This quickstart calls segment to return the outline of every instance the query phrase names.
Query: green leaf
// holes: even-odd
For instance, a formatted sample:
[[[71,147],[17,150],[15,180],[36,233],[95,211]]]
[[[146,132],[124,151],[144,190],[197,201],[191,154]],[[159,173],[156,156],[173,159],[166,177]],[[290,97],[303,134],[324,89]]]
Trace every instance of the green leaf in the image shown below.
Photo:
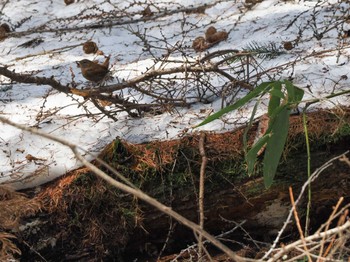
[[[258,140],[252,147],[248,152],[246,155],[246,160],[248,168],[248,175],[250,176],[253,172],[258,153],[260,149],[264,146],[270,137],[270,134],[266,134]]]
[[[230,105],[215,113],[206,118],[206,119],[196,126],[195,127],[195,128],[209,123],[215,120],[220,118],[223,115],[234,110],[239,108],[247,103],[252,99],[258,96],[262,93],[264,93],[268,91],[271,87],[271,82],[264,82],[257,87],[249,93],[244,97],[234,103],[235,104]]]
[[[288,132],[289,124],[289,118],[290,110],[284,105],[281,110],[276,116],[271,126],[271,136],[267,143],[264,156],[263,163],[263,169],[264,183],[266,188],[269,188],[272,184],[277,168],[279,162],[283,151],[287,136]]]
[[[253,124],[255,115],[259,105],[260,105],[260,100],[258,100],[255,104],[251,115],[250,118],[249,122],[243,134],[243,142],[244,152],[247,153],[247,144],[248,140],[247,136],[248,132],[252,125]]]
[[[277,90],[279,89],[273,89],[275,88],[271,89],[269,93],[270,93],[271,96],[276,97],[282,99],[284,99],[285,98],[284,93],[280,90],[282,89]]]
[[[301,89],[292,84],[293,83],[287,80],[286,80],[282,83],[284,83],[287,90],[288,96],[288,103],[294,103],[298,104],[302,99],[304,95],[304,91]]]
[[[278,106],[274,111],[269,114],[270,121],[269,124],[269,129],[268,129],[270,132],[272,125],[273,121],[275,120],[276,116],[280,114],[280,112],[284,109],[286,105],[280,105],[282,106]]]
[[[268,115],[270,116],[273,111],[278,107],[280,106],[280,100],[284,98],[284,94],[282,93],[281,88],[282,86],[280,81],[277,81],[272,84],[272,89],[269,91],[270,95],[270,100],[268,106]]]
[[[304,90],[301,89],[297,87],[295,87],[295,98],[294,102],[299,103],[300,103],[304,95]]]

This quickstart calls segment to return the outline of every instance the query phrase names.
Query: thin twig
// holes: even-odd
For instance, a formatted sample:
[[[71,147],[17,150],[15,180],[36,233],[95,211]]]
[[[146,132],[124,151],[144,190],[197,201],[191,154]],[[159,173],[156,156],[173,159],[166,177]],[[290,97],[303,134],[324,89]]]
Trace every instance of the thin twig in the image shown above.
[[[343,202],[344,198],[345,197],[340,197],[340,198],[337,203],[337,204],[333,210],[326,223],[326,226],[325,231],[329,230],[330,224],[334,218],[334,216],[339,208],[340,204]],[[323,256],[323,252],[325,240],[325,238],[323,238],[321,242],[321,247],[319,252],[319,256],[321,257]]]
[[[307,174],[308,178],[310,178],[311,172],[311,158],[310,145],[308,131],[307,122],[306,107],[307,109],[306,105],[303,111],[303,126],[304,130],[306,147],[307,157]],[[310,218],[311,202],[312,195],[311,184],[309,184],[308,189],[308,200],[306,209],[305,226],[305,233],[306,237],[308,235]]]
[[[247,221],[245,220],[240,223],[236,223],[236,226],[230,230],[221,234],[215,236],[216,239],[219,239],[231,234],[232,233],[238,229],[238,228],[242,228],[242,225]],[[198,243],[187,247],[186,249],[181,250],[179,254],[173,259],[169,262],[176,262],[178,258],[179,258],[187,251],[192,250],[190,249],[195,249],[198,245]],[[208,242],[210,241],[207,240],[203,241],[203,243],[204,244],[210,243]]]
[[[312,262],[312,260],[310,256],[310,254],[307,247],[303,232],[301,227],[299,218],[295,204],[292,188],[293,187],[289,187],[289,193],[291,202],[293,209],[294,216],[299,233],[300,237],[302,241],[303,247],[305,251],[308,258],[309,259],[307,260]]]
[[[199,140],[199,150],[202,161],[200,171],[199,193],[199,214],[200,218],[199,225],[201,229],[204,229],[204,218],[205,220],[204,213],[204,189],[205,175],[205,171],[207,163],[207,159],[204,146],[205,138],[206,137],[204,132],[201,132]],[[199,234],[198,240],[199,244],[199,248],[198,251],[199,255],[199,259],[201,260],[203,255],[203,238],[201,234]]]
[[[324,170],[331,166],[334,161],[349,153],[349,150],[342,154],[335,157],[334,157],[325,163],[320,167],[314,171],[314,172],[303,185],[296,201],[295,202],[295,206],[297,206],[309,184],[315,180]],[[289,213],[285,222],[282,228],[279,232],[272,245],[269,250],[265,253],[262,259],[267,259],[274,250],[280,239],[283,233],[287,227],[291,220],[291,218],[293,214],[293,208],[292,208]],[[270,259],[269,261],[275,261]]]
[[[333,235],[344,231],[350,228],[350,221],[347,221],[344,225],[325,231],[321,233],[317,233],[307,237],[305,239],[306,242],[310,242],[324,237],[328,237]],[[277,261],[277,260],[287,252],[288,252],[301,244],[302,244],[302,240],[298,240],[288,245],[283,247],[280,251],[273,255],[268,261],[269,262]]]

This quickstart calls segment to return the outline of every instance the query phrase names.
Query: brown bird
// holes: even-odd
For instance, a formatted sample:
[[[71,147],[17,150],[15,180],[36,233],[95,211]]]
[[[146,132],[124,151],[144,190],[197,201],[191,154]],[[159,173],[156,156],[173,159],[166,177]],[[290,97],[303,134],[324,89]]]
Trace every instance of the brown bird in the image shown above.
[[[107,57],[105,62],[103,64],[99,64],[96,62],[91,61],[87,59],[83,59],[83,60],[77,62],[78,66],[81,70],[83,76],[88,80],[97,83],[101,83],[106,77],[110,71],[108,70],[109,62],[110,57]]]

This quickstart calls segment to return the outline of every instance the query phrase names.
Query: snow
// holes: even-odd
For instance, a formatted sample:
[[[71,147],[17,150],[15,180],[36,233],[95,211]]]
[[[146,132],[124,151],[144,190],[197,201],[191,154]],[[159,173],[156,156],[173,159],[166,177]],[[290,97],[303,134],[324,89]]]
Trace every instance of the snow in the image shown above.
[[[270,59],[256,57],[256,62],[261,71],[266,70],[272,79],[283,79],[293,76],[293,83],[305,90],[305,101],[349,89],[350,80],[346,77],[349,71],[349,39],[341,37],[350,27],[345,18],[350,6],[347,2],[327,1],[287,1],[267,0],[248,8],[243,1],[189,1],[179,0],[152,2],[151,9],[158,18],[143,21],[141,13],[149,2],[85,0],[66,6],[63,1],[32,1],[18,0],[0,4],[2,11],[1,23],[8,23],[14,31],[23,34],[9,37],[0,42],[0,64],[18,73],[28,73],[34,76],[53,77],[64,85],[69,84],[74,80],[82,89],[87,83],[74,62],[83,59],[104,61],[102,56],[84,54],[81,44],[92,39],[106,55],[111,54],[111,70],[115,78],[113,83],[139,76],[149,68],[160,69],[178,67],[185,61],[195,61],[209,52],[228,49],[244,49],[252,43],[267,44],[274,41],[280,48],[284,41],[295,41],[301,35],[295,48],[282,54]],[[109,143],[118,137],[134,143],[178,138],[184,134],[204,130],[220,132],[234,129],[246,123],[249,119],[254,102],[198,129],[191,128],[202,121],[211,113],[220,109],[223,101],[217,94],[207,93],[209,103],[196,102],[189,107],[178,108],[156,115],[146,113],[142,118],[133,118],[122,112],[117,114],[118,121],[99,116],[87,118],[86,113],[100,113],[91,102],[85,103],[86,108],[78,105],[84,98],[60,93],[50,87],[10,82],[8,78],[0,75],[0,115],[13,121],[65,139],[96,155]],[[4,124],[0,123],[0,183],[8,184],[18,189],[39,185],[62,175],[68,171],[81,166],[68,147]],[[228,39],[202,53],[196,53],[191,47],[194,38],[204,35],[206,28],[212,25],[229,33]],[[176,81],[173,97],[186,96],[189,101],[197,101],[192,96],[198,96],[198,90],[193,81],[189,83]],[[349,105],[349,96],[344,95],[324,101],[313,106],[319,108],[330,108],[342,105]],[[153,101],[150,97],[142,95],[135,90],[123,90],[124,96],[142,103],[149,103]],[[171,12],[179,8],[200,6],[205,3],[209,4],[204,13]],[[219,95],[224,78],[212,75],[209,80]],[[19,45],[36,38],[40,38],[44,41],[36,46],[24,47]],[[113,26],[87,28],[83,27],[107,21],[113,21]],[[265,114],[267,100],[263,100],[256,116]],[[172,52],[166,61],[162,59],[170,48],[179,47],[180,51]],[[25,158],[29,154],[41,160],[30,161]],[[150,47],[149,51],[145,48],[143,40],[147,40]],[[314,33],[323,33],[323,37],[317,40]],[[239,91],[238,97],[243,97],[248,91]],[[161,15],[166,7],[168,15]],[[109,12],[106,19],[102,19],[104,13]],[[284,68],[271,69],[285,64]],[[144,39],[133,32],[140,32]],[[87,159],[92,160],[92,155],[86,155]],[[266,76],[261,80],[268,80]]]

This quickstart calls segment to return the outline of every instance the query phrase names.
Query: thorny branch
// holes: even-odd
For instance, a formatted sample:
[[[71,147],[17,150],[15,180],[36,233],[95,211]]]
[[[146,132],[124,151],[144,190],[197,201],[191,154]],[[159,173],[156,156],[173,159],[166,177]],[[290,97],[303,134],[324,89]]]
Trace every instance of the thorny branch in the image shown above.
[[[122,89],[131,86],[135,88],[136,84],[152,80],[158,77],[166,75],[170,75],[180,73],[208,73],[212,72],[220,74],[227,78],[231,81],[235,81],[237,83],[244,85],[243,87],[247,89],[252,90],[254,87],[235,78],[223,71],[218,68],[222,61],[208,65],[195,62],[189,65],[185,64],[178,67],[163,69],[156,69],[150,70],[143,74],[128,81],[119,84],[102,87],[90,93],[101,92],[109,92]],[[149,95],[150,94],[141,89],[136,89],[145,94]],[[230,58],[232,59],[236,56],[242,56],[242,54],[235,54]],[[202,59],[202,63],[203,62],[210,59],[210,58],[206,59]],[[214,58],[221,54],[220,53],[215,56],[210,56]]]
[[[221,91],[211,87],[210,81],[201,76],[211,74],[225,78],[225,89],[228,82],[234,88],[244,88],[250,90],[254,89],[252,85],[233,76],[233,70],[220,68],[229,60],[250,55],[247,53],[241,53],[236,50],[225,50],[227,51],[216,52],[205,57],[200,61],[184,62],[179,66],[164,68],[165,66],[180,62],[166,61],[162,62],[162,66],[155,65],[144,73],[131,79],[126,80],[119,83],[105,86],[100,86],[85,90],[76,88],[77,84],[74,82],[64,85],[52,77],[50,78],[34,76],[9,70],[7,66],[0,67],[0,75],[7,77],[16,82],[39,85],[48,85],[59,91],[64,93],[77,95],[92,101],[102,114],[116,121],[116,113],[126,111],[131,117],[140,116],[144,111],[159,110],[164,111],[172,107],[187,107],[197,101],[205,100],[205,93],[213,93],[214,96],[220,96]],[[149,103],[140,103],[129,98],[124,98],[121,92],[124,89],[137,91],[139,94],[150,97],[153,101]],[[192,97],[185,95],[192,87],[188,84],[180,89],[177,85],[184,81],[191,81],[192,85],[197,81],[201,84],[202,88],[194,93]],[[110,107],[108,109],[100,103],[102,102]]]
[[[141,12],[135,13],[126,13],[128,11],[124,10],[120,11],[119,19],[116,19],[115,10],[110,12],[110,17],[108,20],[107,18],[101,19],[101,14],[98,15],[98,22],[88,24],[88,25],[68,27],[66,26],[59,28],[47,28],[47,25],[45,24],[29,30],[18,32],[14,32],[7,34],[11,37],[20,37],[28,35],[35,33],[37,34],[51,32],[61,33],[68,32],[86,30],[96,29],[103,28],[110,28],[110,27],[126,25],[142,23],[150,19],[146,17],[136,18],[137,19],[132,18],[139,14]],[[205,9],[215,5],[216,1],[210,4],[206,4],[198,6],[190,7],[179,7],[172,10],[166,8],[157,13],[152,16],[152,20],[172,15],[178,13],[188,13],[203,12]],[[82,19],[86,18],[82,16],[80,17],[75,17],[75,19]],[[87,18],[93,18],[91,14]],[[128,18],[124,15],[128,14]],[[50,21],[54,22],[55,20]]]
[[[65,86],[60,83],[54,79],[52,78],[38,77],[27,74],[25,74],[15,73],[15,71],[11,71],[6,68],[8,67],[0,67],[0,74],[11,79],[13,81],[21,83],[35,84],[38,85],[48,85],[59,91],[67,94],[70,93],[70,89],[67,85]]]

